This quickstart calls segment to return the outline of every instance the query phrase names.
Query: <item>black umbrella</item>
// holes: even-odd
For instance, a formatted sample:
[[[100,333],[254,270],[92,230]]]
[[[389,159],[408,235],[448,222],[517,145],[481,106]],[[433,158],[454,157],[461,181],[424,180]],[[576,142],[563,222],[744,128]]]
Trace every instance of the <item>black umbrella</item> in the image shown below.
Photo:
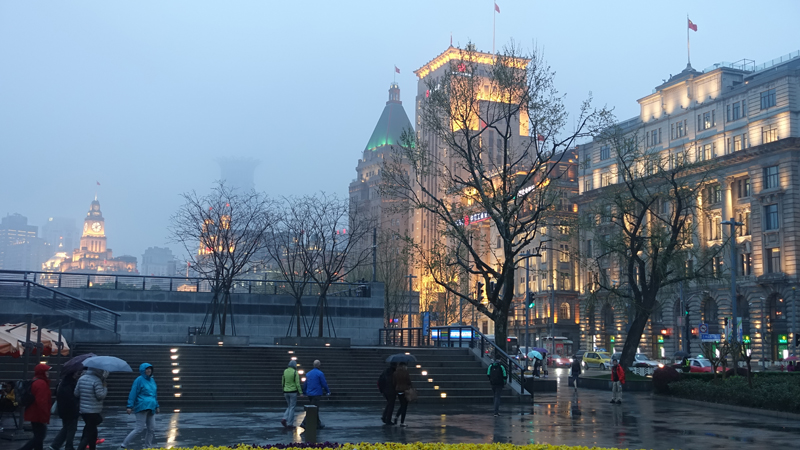
[[[83,361],[87,359],[96,355],[92,353],[88,353],[86,354],[78,355],[65,362],[62,367],[61,374],[63,376],[69,375],[84,369]]]
[[[387,363],[403,363],[416,362],[416,358],[413,355],[401,353],[400,354],[396,354],[389,356],[386,360]]]
[[[678,351],[674,353],[674,357],[677,358],[681,358],[688,357],[689,355],[687,352],[683,351]]]

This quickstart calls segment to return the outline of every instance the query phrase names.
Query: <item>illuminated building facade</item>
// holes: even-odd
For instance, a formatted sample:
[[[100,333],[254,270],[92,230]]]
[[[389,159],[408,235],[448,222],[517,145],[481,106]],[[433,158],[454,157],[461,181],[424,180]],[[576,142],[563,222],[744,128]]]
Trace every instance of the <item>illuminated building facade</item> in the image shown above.
[[[125,273],[138,274],[136,257],[129,256],[113,257],[111,249],[107,248],[104,219],[101,212],[99,203],[96,198],[92,202],[83,226],[83,231],[80,241],[80,248],[74,250],[71,255],[66,255],[65,259],[59,261],[59,256],[52,258],[43,266],[47,270],[52,270],[64,272],[80,272]]]
[[[698,199],[708,211],[692,218],[698,230],[692,244],[708,249],[729,244],[730,229],[719,222],[732,218],[743,223],[736,234],[738,261],[729,261],[730,250],[721,252],[721,267],[737,266],[737,314],[742,325],[741,336],[750,341],[754,359],[777,360],[792,352],[792,333],[798,326],[796,300],[800,244],[800,170],[800,51],[759,66],[746,59],[735,64],[721,63],[700,72],[690,66],[657,87],[653,93],[638,100],[640,116],[619,123],[620,128],[637,135],[646,149],[667,162],[686,151],[692,163],[708,164],[708,185]],[[641,341],[640,350],[657,358],[668,358],[680,349],[687,329],[680,295],[665,290]],[[700,323],[707,323],[711,334],[724,333],[725,320],[731,318],[732,302],[729,279],[725,276],[717,282],[701,287],[691,284],[684,289],[683,298],[689,309],[689,332],[695,334]],[[602,142],[596,141],[579,147],[579,195],[574,199],[580,206],[599,200],[603,188],[619,182],[613,155]],[[582,349],[602,348],[620,351],[626,335],[627,313],[609,303],[584,312],[582,323]],[[581,252],[592,252],[593,231],[583,231],[580,237]],[[585,296],[592,276],[586,268],[580,272],[580,290]],[[620,279],[619,268],[612,265],[608,277]],[[693,354],[699,351],[700,339],[690,338]]]

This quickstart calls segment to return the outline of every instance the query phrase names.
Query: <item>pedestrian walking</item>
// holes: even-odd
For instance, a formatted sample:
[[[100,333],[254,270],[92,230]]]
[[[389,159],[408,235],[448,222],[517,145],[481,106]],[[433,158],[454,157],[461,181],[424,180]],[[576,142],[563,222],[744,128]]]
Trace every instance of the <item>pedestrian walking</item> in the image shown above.
[[[580,360],[577,355],[573,356],[573,361],[571,365],[570,372],[570,377],[573,383],[574,391],[577,392],[578,384],[578,379],[582,372],[581,364]]]
[[[97,444],[98,426],[102,423],[103,419],[101,415],[104,400],[108,392],[106,384],[106,380],[109,372],[94,368],[90,368],[79,378],[73,395],[79,399],[79,404],[80,412],[85,424],[77,450],[95,450]]]
[[[499,411],[503,389],[507,380],[507,372],[505,368],[498,360],[494,360],[488,367],[487,373],[493,393],[494,399],[494,417],[500,416]]]
[[[153,443],[155,431],[155,415],[161,412],[157,398],[157,385],[153,377],[154,367],[148,363],[142,363],[139,368],[140,376],[136,378],[132,385],[128,399],[126,412],[129,414],[134,413],[136,417],[136,423],[134,428],[127,436],[121,444],[120,448],[124,449],[129,447],[135,439],[145,432],[145,448],[153,448]]]
[[[406,427],[405,421],[408,403],[408,400],[405,393],[413,387],[410,378],[407,368],[407,364],[401,361],[393,375],[393,382],[395,391],[400,401],[400,406],[393,422],[391,423],[396,424],[400,419],[400,427]]]
[[[78,380],[82,374],[83,370],[79,370],[64,374],[56,389],[56,411],[62,422],[62,428],[56,436],[51,444],[50,448],[54,450],[60,450],[63,444],[65,450],[74,450],[74,437],[76,433],[80,415],[78,399],[74,395],[75,388]]]
[[[34,377],[30,386],[30,392],[33,397],[33,402],[25,407],[24,420],[31,422],[33,437],[18,450],[43,450],[43,445],[46,435],[51,413],[51,398],[50,381],[47,374],[51,367],[43,363],[35,365],[34,372]]]
[[[533,374],[534,378],[540,378],[541,359],[537,358],[533,358],[534,359]]]
[[[294,360],[291,360],[282,375],[282,388],[287,405],[287,407],[281,420],[282,427],[294,427],[295,411],[298,395],[303,395],[302,386],[298,372],[296,368],[298,363]]]
[[[320,404],[320,398],[324,395],[330,395],[330,391],[327,384],[324,374],[320,369],[322,363],[318,360],[315,360],[313,364],[314,368],[306,374],[306,394],[309,398],[310,404],[317,407],[317,429],[324,429],[324,426],[320,418],[320,412],[319,408]],[[300,425],[305,428],[305,421]]]
[[[625,382],[625,375],[624,370],[620,364],[618,363],[617,359],[612,359],[611,375],[612,387],[612,399],[610,403],[622,404],[621,397],[622,386]]]
[[[382,415],[382,422],[385,424],[390,424],[392,420],[392,416],[394,411],[394,407],[397,396],[394,385],[393,376],[397,368],[397,363],[392,362],[381,374],[378,381],[378,386],[379,390],[386,400],[387,402]]]

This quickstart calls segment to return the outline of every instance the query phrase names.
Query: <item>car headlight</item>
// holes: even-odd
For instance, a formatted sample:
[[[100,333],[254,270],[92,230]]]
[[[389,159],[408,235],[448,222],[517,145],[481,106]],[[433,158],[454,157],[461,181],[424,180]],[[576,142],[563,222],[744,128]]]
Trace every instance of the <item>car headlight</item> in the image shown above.
[[[659,363],[658,366],[659,368],[663,368],[664,366],[664,364],[663,363]]]

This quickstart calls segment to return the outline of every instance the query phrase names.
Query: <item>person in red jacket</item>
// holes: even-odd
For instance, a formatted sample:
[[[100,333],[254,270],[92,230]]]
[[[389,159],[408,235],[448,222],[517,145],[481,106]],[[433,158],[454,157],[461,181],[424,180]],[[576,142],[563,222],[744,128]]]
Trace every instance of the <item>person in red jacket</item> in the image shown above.
[[[622,386],[625,382],[625,375],[624,370],[617,360],[613,358],[612,363],[611,371],[612,391],[612,400],[609,402],[612,403],[621,404],[621,396]]]
[[[33,435],[33,438],[23,445],[19,450],[43,450],[43,444],[47,431],[47,425],[50,421],[51,397],[50,381],[47,374],[51,367],[45,364],[41,363],[34,368],[34,378],[31,384],[31,392],[35,399],[33,403],[25,409],[24,420],[31,422]]]

